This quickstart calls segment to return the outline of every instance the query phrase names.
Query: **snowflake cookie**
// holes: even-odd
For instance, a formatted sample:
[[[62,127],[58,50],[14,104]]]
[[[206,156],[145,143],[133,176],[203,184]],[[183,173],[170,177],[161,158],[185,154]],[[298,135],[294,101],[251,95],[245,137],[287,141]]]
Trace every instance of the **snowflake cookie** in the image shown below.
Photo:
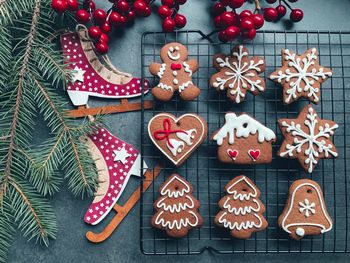
[[[227,95],[229,99],[236,103],[241,103],[244,99],[248,90],[253,94],[256,95],[265,90],[265,80],[257,75],[261,74],[265,69],[265,62],[263,58],[257,57],[248,58],[248,49],[241,45],[232,48],[231,55],[217,54],[213,57],[213,66],[220,71],[211,76],[210,85],[219,91],[227,89]]]
[[[282,119],[278,120],[279,126],[285,139],[282,144],[278,153],[279,156],[287,158],[297,158],[303,168],[310,173],[313,171],[319,159],[337,157],[338,155],[336,148],[331,139],[335,130],[339,127],[336,123],[330,120],[326,120],[319,118],[316,112],[310,104],[301,111],[296,119]]]
[[[332,76],[332,71],[329,69],[321,66],[318,61],[318,54],[316,48],[312,48],[305,53],[299,56],[287,49],[282,49],[282,67],[279,68],[270,75],[270,79],[283,86],[283,100],[285,104],[289,104],[297,100],[301,97],[306,98],[315,103],[318,103],[320,99],[320,85],[330,77]]]

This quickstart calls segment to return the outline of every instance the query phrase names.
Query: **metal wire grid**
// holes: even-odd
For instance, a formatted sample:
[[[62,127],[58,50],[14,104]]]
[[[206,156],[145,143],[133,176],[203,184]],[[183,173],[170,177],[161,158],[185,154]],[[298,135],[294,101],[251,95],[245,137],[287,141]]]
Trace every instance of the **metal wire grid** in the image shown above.
[[[334,252],[349,252],[349,231],[348,227],[349,215],[349,202],[347,172],[349,168],[349,135],[346,131],[350,126],[347,121],[350,117],[350,95],[345,91],[350,88],[350,32],[328,32],[310,31],[288,32],[261,31],[253,42],[245,44],[251,54],[265,57],[267,66],[264,75],[266,83],[266,91],[257,97],[247,93],[245,102],[235,105],[227,101],[225,92],[220,94],[208,85],[209,78],[216,71],[212,66],[212,56],[219,52],[228,54],[235,44],[224,44],[213,41],[199,31],[187,31],[170,34],[160,33],[144,33],[142,40],[142,77],[150,80],[155,86],[159,81],[149,73],[148,66],[155,61],[160,61],[160,48],[166,43],[174,41],[180,42],[188,47],[189,57],[199,60],[199,70],[194,75],[194,83],[201,88],[201,93],[197,100],[189,102],[182,101],[177,97],[166,103],[156,102],[153,110],[142,110],[142,145],[141,152],[143,158],[151,169],[159,162],[165,168],[141,199],[140,245],[143,253],[155,255],[174,254],[198,254],[208,248],[219,253],[244,253],[319,252],[325,253]],[[267,79],[270,73],[281,65],[281,48],[287,48],[300,54],[312,47],[316,47],[319,53],[320,64],[333,70],[333,77],[324,83],[321,89],[322,93],[320,104],[313,106],[322,118],[333,120],[340,125],[334,136],[334,142],[338,149],[339,157],[335,159],[321,160],[312,175],[306,174],[296,161],[275,157],[283,138],[277,126],[277,118],[295,118],[298,113],[308,102],[304,99],[287,106],[283,105],[281,87]],[[210,139],[210,135],[224,123],[224,116],[227,111],[246,112],[276,132],[278,140],[273,146],[274,158],[272,163],[267,165],[243,166],[222,164],[217,159],[216,154],[217,146]],[[265,216],[269,224],[268,229],[255,234],[249,240],[240,240],[231,238],[227,230],[215,226],[212,221],[219,210],[217,203],[224,194],[223,189],[228,181],[243,173],[253,180],[261,191],[260,199],[266,206]],[[285,232],[278,227],[277,220],[285,205],[288,189],[291,183],[300,178],[310,178],[318,182],[323,190],[328,210],[334,222],[333,230],[323,235],[312,237],[306,237],[299,241],[291,240]],[[151,227],[150,220],[154,213],[153,204],[158,196],[158,188],[172,172],[177,172],[191,182],[194,188],[194,194],[202,204],[199,210],[205,221],[202,227],[191,231],[187,237],[180,239],[168,238],[165,233]],[[209,129],[209,136],[203,143],[181,167],[176,168],[166,160],[150,141],[147,131],[147,124],[152,117],[161,112],[168,112],[177,116],[194,111],[207,121]],[[150,99],[150,94],[141,99]]]

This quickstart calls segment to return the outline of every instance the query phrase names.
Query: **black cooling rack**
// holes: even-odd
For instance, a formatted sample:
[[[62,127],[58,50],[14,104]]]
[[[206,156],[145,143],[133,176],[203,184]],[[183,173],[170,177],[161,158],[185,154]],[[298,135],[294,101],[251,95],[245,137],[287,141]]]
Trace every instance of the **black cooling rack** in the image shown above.
[[[350,94],[346,91],[350,90],[350,32],[330,32],[308,31],[290,32],[260,31],[253,42],[245,43],[251,55],[265,56],[267,68],[264,76],[267,84],[266,91],[257,97],[247,93],[245,102],[235,105],[227,101],[225,92],[220,94],[208,86],[208,80],[215,71],[211,64],[213,55],[220,52],[228,54],[235,43],[223,44],[211,39],[199,31],[186,31],[169,34],[161,33],[144,33],[142,40],[142,77],[150,80],[152,84],[158,83],[158,79],[154,78],[148,71],[149,64],[155,61],[160,62],[159,51],[164,44],[173,41],[178,41],[188,47],[190,57],[199,60],[199,70],[194,75],[194,83],[203,90],[198,99],[187,103],[176,97],[166,103],[155,102],[153,110],[142,110],[142,156],[151,169],[159,162],[164,168],[149,190],[142,195],[141,203],[140,242],[142,252],[146,254],[162,255],[167,254],[198,254],[207,249],[222,253],[250,253],[317,252],[327,253],[334,252],[349,252],[349,214],[350,194],[347,193],[350,188],[347,172],[349,168],[349,134],[345,131],[350,128]],[[312,174],[308,174],[293,160],[276,157],[276,153],[283,139],[277,125],[277,118],[294,118],[309,101],[300,100],[288,106],[283,105],[281,87],[267,79],[270,73],[281,65],[281,48],[287,48],[301,54],[311,47],[316,47],[319,53],[320,64],[333,70],[333,77],[323,84],[321,102],[313,106],[322,118],[331,119],[340,124],[333,139],[340,155],[335,159],[321,160]],[[208,139],[213,132],[224,124],[224,116],[227,111],[246,112],[276,132],[278,140],[273,146],[274,158],[272,163],[267,165],[248,166],[226,165],[216,160],[216,145]],[[219,210],[217,203],[223,195],[223,188],[228,181],[242,173],[252,179],[261,191],[261,200],[266,206],[265,216],[269,224],[268,230],[254,234],[249,240],[240,240],[231,238],[227,230],[215,226],[212,221]],[[277,220],[285,205],[289,184],[300,178],[311,178],[319,183],[323,189],[328,210],[334,222],[333,230],[323,235],[304,238],[300,241],[291,240],[285,232],[278,227]],[[187,237],[180,239],[169,238],[162,232],[151,227],[150,220],[153,214],[153,203],[158,196],[158,188],[172,172],[177,172],[193,184],[194,194],[201,203],[200,212],[205,222],[201,228],[191,231]],[[209,137],[180,168],[176,168],[164,158],[151,142],[147,133],[147,122],[156,114],[165,111],[178,116],[192,111],[203,117],[209,125]],[[153,95],[148,95],[141,99],[150,99]]]

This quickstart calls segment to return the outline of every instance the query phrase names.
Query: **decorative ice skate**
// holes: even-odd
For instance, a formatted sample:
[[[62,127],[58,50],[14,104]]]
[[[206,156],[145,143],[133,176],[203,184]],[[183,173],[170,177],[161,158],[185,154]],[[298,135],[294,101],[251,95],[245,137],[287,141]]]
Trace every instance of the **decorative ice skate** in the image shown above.
[[[261,231],[267,228],[268,224],[263,215],[265,211],[265,207],[259,199],[260,194],[259,190],[250,179],[245,176],[241,175],[230,181],[225,187],[225,192],[227,193],[219,202],[219,206],[221,210],[216,216],[214,220],[216,225],[229,229],[233,237],[243,239],[247,239],[255,232]]]
[[[307,235],[317,235],[325,233],[331,230],[333,225],[332,220],[328,214],[321,187],[314,181],[307,179],[301,179],[294,182],[290,187],[287,203],[282,213],[278,219],[279,226],[290,235],[293,239],[300,239]]]
[[[128,98],[140,97],[142,94],[142,85],[144,93],[149,92],[149,84],[147,80],[141,83],[141,79],[133,78],[130,74],[119,71],[112,65],[107,56],[98,57],[95,52],[92,43],[84,26],[80,26],[76,32],[72,32],[61,35],[61,44],[66,62],[71,70],[71,78],[68,82],[66,89],[72,104],[79,107],[78,109],[69,111],[69,115],[73,117],[79,117],[91,115],[111,113],[133,111],[141,109],[141,103],[129,103]],[[85,107],[88,103],[89,97],[107,98],[116,99],[121,99],[121,104],[95,108],[89,108]],[[145,109],[153,107],[151,101],[146,101],[144,107]],[[101,63],[100,59],[105,62]]]

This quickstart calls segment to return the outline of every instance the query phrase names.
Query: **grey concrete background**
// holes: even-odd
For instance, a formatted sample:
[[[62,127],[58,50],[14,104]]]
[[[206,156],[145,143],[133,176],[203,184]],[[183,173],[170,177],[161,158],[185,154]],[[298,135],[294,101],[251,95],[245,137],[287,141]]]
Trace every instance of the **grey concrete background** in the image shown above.
[[[59,231],[56,240],[51,242],[49,247],[39,246],[32,242],[28,242],[18,234],[9,255],[9,262],[45,262],[49,263],[68,262],[162,262],[224,262],[228,261],[263,262],[350,262],[350,255],[343,254],[327,255],[307,254],[279,255],[275,254],[263,255],[219,255],[206,252],[197,256],[145,256],[140,252],[139,241],[139,205],[132,211],[127,218],[108,240],[101,244],[92,244],[85,237],[85,232],[89,230],[100,231],[104,224],[110,220],[111,216],[106,218],[98,227],[90,227],[83,222],[83,216],[90,203],[91,199],[80,200],[74,198],[67,189],[66,185],[62,185],[61,191],[52,198],[58,222]],[[302,22],[292,25],[284,21],[276,23],[266,23],[263,29],[328,30],[350,30],[349,21],[350,0],[300,0],[293,5],[305,10],[305,17]],[[137,20],[135,24],[124,32],[111,37],[109,57],[118,68],[136,75],[140,75],[140,44],[141,34],[145,31],[160,31],[160,19],[153,13],[150,18]],[[135,124],[140,122],[140,113],[130,113],[126,114],[112,115],[106,118],[112,132],[119,137],[138,147],[140,143],[139,129],[135,128]],[[188,2],[180,11],[187,16],[188,22],[187,29],[198,29],[208,33],[213,29],[212,21],[207,11],[213,3],[209,0],[188,0]],[[42,138],[47,132],[44,125],[39,123],[37,138]],[[139,182],[133,177],[126,191],[131,192]],[[98,6],[106,8],[110,6],[109,2],[104,0],[97,1]],[[130,132],[129,129],[135,130],[138,132]]]

